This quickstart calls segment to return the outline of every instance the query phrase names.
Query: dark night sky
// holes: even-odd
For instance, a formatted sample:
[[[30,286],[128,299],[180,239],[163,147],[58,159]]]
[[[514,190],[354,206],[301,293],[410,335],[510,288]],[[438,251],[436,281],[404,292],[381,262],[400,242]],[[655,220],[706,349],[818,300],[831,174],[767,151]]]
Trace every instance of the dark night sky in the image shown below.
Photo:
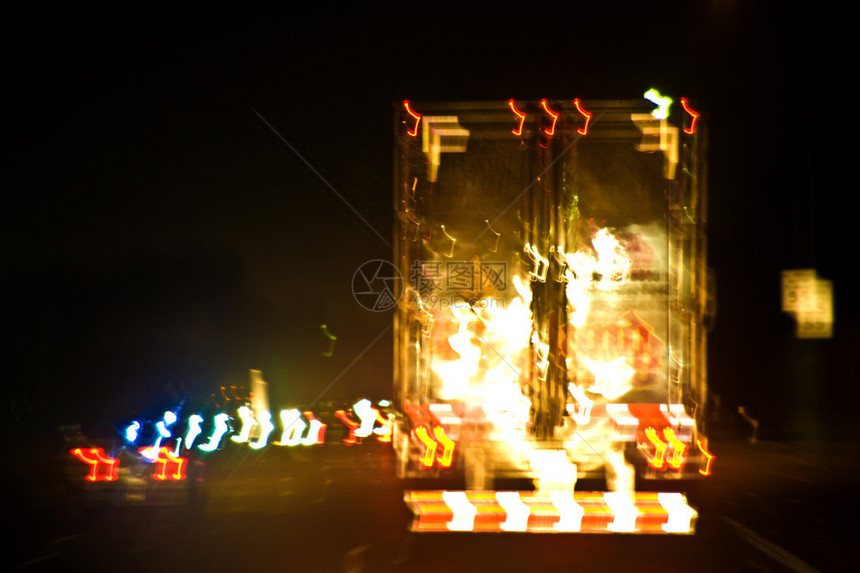
[[[114,14],[82,10],[10,13],[3,36],[6,56],[3,273],[7,395],[26,420],[129,415],[166,388],[203,392],[228,381],[244,381],[248,368],[261,368],[280,402],[312,399],[389,325],[391,316],[363,311],[349,293],[352,274],[364,260],[390,257],[390,249],[253,111],[263,116],[364,219],[390,242],[391,233],[392,101],[568,97],[621,99],[638,97],[648,88],[696,98],[711,123],[710,262],[717,275],[719,312],[710,347],[711,388],[722,398],[724,412],[744,403],[774,434],[828,436],[847,429],[847,421],[826,419],[832,409],[849,420],[850,404],[860,396],[849,378],[858,329],[842,240],[850,224],[837,108],[844,107],[841,63],[848,37],[837,32],[839,15],[788,12],[781,2],[719,1],[674,3],[621,2],[612,9],[507,8],[491,3],[481,11],[400,2],[387,7],[320,5],[295,13],[245,14],[202,7]],[[795,341],[791,319],[780,312],[779,270],[812,266],[836,284],[836,336],[830,341]],[[391,334],[381,338],[330,392],[334,400],[387,394],[391,386]],[[324,358],[323,322],[339,337],[334,357]]]

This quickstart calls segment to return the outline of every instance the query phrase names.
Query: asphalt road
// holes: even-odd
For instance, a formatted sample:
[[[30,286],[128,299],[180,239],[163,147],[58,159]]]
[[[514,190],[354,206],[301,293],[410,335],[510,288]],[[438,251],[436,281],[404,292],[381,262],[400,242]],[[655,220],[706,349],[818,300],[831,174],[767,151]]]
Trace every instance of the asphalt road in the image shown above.
[[[257,452],[241,446],[214,454],[205,469],[202,486],[192,492],[185,486],[148,487],[145,502],[126,503],[125,490],[87,489],[82,479],[85,469],[78,461],[68,465],[64,451],[20,453],[14,460],[15,470],[4,477],[12,516],[12,562],[19,571],[519,571],[846,571],[857,499],[858,457],[830,444],[786,444],[767,442],[711,441],[711,449],[717,456],[713,474],[688,495],[699,514],[695,535],[475,533],[413,533],[408,529],[412,516],[403,501],[403,491],[415,485],[395,478],[393,450],[385,444],[370,442],[351,447],[335,444],[312,448],[266,448]]]

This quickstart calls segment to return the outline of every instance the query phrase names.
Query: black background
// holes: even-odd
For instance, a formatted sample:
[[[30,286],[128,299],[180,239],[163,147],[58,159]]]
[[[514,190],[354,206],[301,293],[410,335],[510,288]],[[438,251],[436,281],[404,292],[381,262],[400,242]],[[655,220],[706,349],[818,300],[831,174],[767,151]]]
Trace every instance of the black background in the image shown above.
[[[710,124],[709,261],[717,277],[718,313],[708,352],[715,429],[738,430],[740,404],[761,421],[763,436],[845,439],[858,436],[851,423],[856,400],[857,307],[853,287],[851,136],[853,120],[846,83],[851,71],[846,15],[808,7],[801,12],[778,2],[713,1],[680,3],[624,2],[584,8],[573,3],[469,6],[402,2],[315,4],[269,12],[196,6],[101,10],[90,7],[33,8],[8,11],[4,25],[3,281],[4,421],[17,438],[72,422],[95,423],[133,416],[187,391],[203,397],[223,384],[245,384],[249,367],[263,370],[275,404],[309,401],[346,369],[391,322],[390,313],[368,313],[354,302],[350,289],[353,272],[365,260],[390,258],[391,250],[364,222],[392,241],[392,102],[403,100],[489,100],[557,98],[638,98],[649,88],[694,99]],[[834,284],[836,318],[832,340],[796,340],[793,319],[780,310],[780,270],[811,267]],[[326,400],[391,395],[391,333],[383,335],[328,391]],[[323,322],[339,338],[329,358]],[[266,125],[261,116],[308,161],[312,170]]]

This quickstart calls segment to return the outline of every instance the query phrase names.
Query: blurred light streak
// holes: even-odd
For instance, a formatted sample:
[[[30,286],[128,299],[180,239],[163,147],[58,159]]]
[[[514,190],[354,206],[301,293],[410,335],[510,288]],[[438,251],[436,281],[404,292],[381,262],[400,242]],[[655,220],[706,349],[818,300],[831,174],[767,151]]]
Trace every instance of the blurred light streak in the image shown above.
[[[656,428],[649,426],[643,431],[647,439],[655,448],[654,454],[646,457],[647,464],[654,469],[664,469],[667,467],[678,470],[683,468],[686,461],[688,446],[677,437],[673,429],[669,427],[664,427],[662,431],[663,441],[659,436]],[[671,456],[667,458],[667,454],[671,451]]]
[[[188,424],[188,429],[184,440],[185,448],[190,450],[193,446],[194,442],[199,434],[202,433],[201,423],[203,422],[203,417],[197,414],[194,414],[189,417]]]
[[[706,450],[699,438],[696,442],[698,447],[702,454],[706,456],[707,460],[704,468],[700,468],[699,472],[704,476],[708,476],[712,475],[711,470],[711,466],[715,456]]]
[[[594,401],[587,397],[583,386],[571,383],[567,387],[578,404],[574,408],[574,412],[571,413],[571,416],[576,423],[580,425],[585,425],[589,423],[592,408]]]
[[[282,435],[278,445],[292,447],[301,444],[301,435],[307,425],[301,418],[301,413],[297,408],[281,410],[280,417],[283,427]]]
[[[281,410],[280,417],[284,427],[281,439],[278,445],[291,447],[299,445],[311,446],[310,445],[324,444],[324,435],[327,425],[316,419],[312,411],[307,411],[303,412],[310,422],[309,426],[301,418],[302,413],[297,409]],[[307,427],[307,432],[304,436],[302,435]]]
[[[501,233],[496,232],[492,227],[489,220],[485,218],[485,222],[489,231],[493,233],[496,237],[495,243],[493,248],[489,249],[488,248],[489,252],[494,253],[498,251],[498,247],[501,236]]]
[[[444,468],[448,468],[452,466],[454,450],[456,445],[455,442],[448,437],[443,427],[441,426],[434,426],[433,433],[438,443],[442,445],[443,449],[442,453],[437,458],[438,465]]]
[[[335,412],[335,416],[345,425],[346,425],[349,431],[348,437],[342,440],[345,444],[350,445],[361,443],[361,439],[356,434],[356,430],[362,425],[358,422],[352,420],[349,414],[344,410],[340,409]]]
[[[370,400],[366,399],[361,399],[353,405],[353,410],[361,421],[360,427],[355,431],[355,435],[361,438],[368,437],[373,433],[373,429],[379,415],[379,411],[372,407]]]
[[[384,418],[381,413],[377,412],[377,421],[383,424],[372,431],[377,434],[379,442],[390,442],[392,437],[393,422],[395,418],[395,414],[389,414]]]
[[[225,413],[218,413],[214,419],[214,423],[213,432],[208,441],[207,444],[198,446],[199,449],[205,452],[212,452],[218,448],[224,435],[230,431],[228,423],[227,423],[231,416]]]
[[[239,434],[231,436],[230,439],[234,442],[241,443],[248,442],[250,438],[252,429],[257,423],[254,417],[253,411],[248,406],[244,405],[238,409],[238,416],[242,423],[242,427]]]
[[[534,332],[531,338],[531,342],[534,346],[534,349],[538,359],[536,365],[538,369],[538,378],[541,380],[545,380],[547,375],[549,362],[549,344],[542,341],[540,339],[537,332]]]
[[[673,101],[671,98],[663,96],[655,89],[651,88],[645,93],[643,97],[658,106],[652,111],[652,115],[655,119],[662,120],[667,119],[669,115],[669,108]]]
[[[500,524],[500,528],[505,531],[527,531],[529,518],[531,512],[530,507],[523,502],[518,492],[496,492],[496,498],[499,504],[504,510],[506,514],[506,520]]]
[[[573,101],[574,105],[579,113],[585,118],[585,125],[581,128],[577,128],[577,133],[583,136],[587,135],[589,123],[593,113],[591,113],[581,107],[579,98],[575,98]]]
[[[570,532],[576,532],[581,530],[582,526],[582,520],[584,513],[584,508],[575,501],[573,492],[567,492],[555,491],[548,494],[552,503],[559,515],[559,519],[553,526],[557,531]]]
[[[451,491],[446,491],[442,493],[443,501],[452,509],[453,516],[447,527],[453,531],[471,531],[474,527],[474,523],[477,512],[477,507],[470,503],[465,492]]]
[[[409,100],[404,100],[403,104],[405,109],[409,115],[415,119],[415,123],[413,129],[407,129],[407,134],[412,137],[417,136],[419,126],[421,118],[421,114],[415,113],[410,107]]]
[[[124,437],[126,441],[133,444],[137,439],[141,425],[138,421],[133,421],[126,429],[124,433]]]
[[[156,460],[158,467],[152,478],[162,481],[167,480],[180,481],[186,479],[185,468],[187,460],[185,458],[174,456],[167,447],[162,447]],[[173,470],[170,469],[172,466]]]
[[[92,482],[99,481],[116,481],[118,476],[119,460],[106,456],[102,448],[95,447],[91,448],[75,448],[69,452],[79,460],[89,465],[91,469],[90,473],[84,479]],[[100,468],[104,468],[104,471],[100,472]]]
[[[328,339],[330,344],[329,349],[325,352],[323,352],[323,356],[329,357],[333,355],[333,351],[334,347],[337,337],[329,332],[326,324],[321,324],[320,326],[323,332]]]
[[[269,436],[275,428],[274,424],[271,421],[271,414],[267,409],[258,413],[257,416],[260,426],[260,435],[256,441],[249,443],[249,446],[253,449],[260,449],[266,446],[268,441]]]
[[[618,532],[633,532],[636,528],[636,521],[639,511],[633,501],[633,497],[627,492],[605,492],[604,499],[608,507],[612,510],[614,517],[612,522],[607,526],[611,531]]]
[[[642,140],[637,149],[644,152],[661,151],[664,155],[664,178],[671,180],[675,178],[676,167],[679,159],[678,147],[679,143],[678,128],[670,125],[666,119],[657,120],[650,114],[631,114],[631,120],[642,133]]]
[[[686,502],[682,494],[676,493],[661,492],[657,494],[659,502],[668,513],[668,519],[666,523],[661,526],[664,532],[671,533],[690,533],[692,529],[692,520],[695,516],[695,512]]]
[[[311,445],[320,445],[324,444],[324,437],[327,425],[316,419],[312,411],[306,411],[302,413],[310,422],[307,434],[301,441],[302,445],[310,446]]]
[[[156,425],[157,430],[162,437],[167,438],[171,437],[172,435],[170,431],[166,428],[176,422],[177,418],[176,414],[171,411],[166,411],[163,416],[163,420],[159,421]]]
[[[620,492],[580,492],[556,491],[546,494],[522,491],[499,492],[495,491],[407,491],[403,498],[415,516],[411,529],[418,532],[465,531],[493,532],[514,531],[537,533],[617,533],[692,534],[697,512],[689,506],[684,495],[679,493],[647,492],[626,493]]]
[[[677,438],[673,429],[669,427],[663,428],[663,434],[666,441],[673,449],[672,457],[667,460],[667,464],[674,469],[681,469],[685,464],[688,446]]]
[[[545,257],[541,256],[536,246],[526,243],[524,246],[524,251],[528,254],[535,266],[534,270],[529,273],[533,280],[536,280],[540,282],[545,282],[549,266],[549,260]]]
[[[649,466],[655,469],[663,469],[665,466],[665,453],[668,445],[660,439],[654,427],[650,426],[645,429],[645,435],[648,440],[655,448],[654,454],[650,456],[646,456],[646,460]]]
[[[540,103],[541,106],[546,113],[552,117],[552,123],[549,129],[544,128],[544,134],[551,138],[555,132],[556,123],[559,116],[559,113],[552,111],[548,106],[547,99],[542,99]]]
[[[695,133],[695,129],[697,120],[700,114],[689,107],[688,100],[682,97],[680,100],[680,102],[684,110],[691,116],[691,120],[689,128],[684,128],[683,130],[685,134],[691,135]]]
[[[594,376],[594,384],[588,389],[593,393],[600,394],[610,400],[618,399],[632,389],[631,381],[635,371],[627,362],[626,357],[622,355],[613,360],[607,361],[599,361],[584,357],[580,358],[586,367]]]
[[[413,430],[415,436],[424,448],[423,452],[418,458],[419,463],[426,468],[432,467],[435,461],[435,454],[438,444],[429,434],[426,426],[422,425],[417,427]]]
[[[451,236],[447,231],[444,225],[440,225],[441,229],[443,233],[451,242],[451,246],[449,251],[447,255],[444,255],[449,258],[453,256],[454,249],[457,241],[457,239]]]
[[[507,103],[512,112],[519,118],[519,124],[518,128],[512,130],[513,135],[522,136],[524,123],[527,115],[523,113],[516,108],[514,99],[510,99]]]

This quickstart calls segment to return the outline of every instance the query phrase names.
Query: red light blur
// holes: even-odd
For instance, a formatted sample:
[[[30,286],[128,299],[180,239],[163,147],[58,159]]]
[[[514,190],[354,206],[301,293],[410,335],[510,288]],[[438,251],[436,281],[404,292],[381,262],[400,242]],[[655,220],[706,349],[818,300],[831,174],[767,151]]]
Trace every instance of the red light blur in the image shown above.
[[[119,460],[106,456],[102,448],[90,448],[86,449],[78,448],[74,448],[70,453],[81,461],[90,465],[91,469],[91,473],[84,478],[88,481],[116,481],[118,474]],[[99,468],[105,466],[105,471],[100,473]]]
[[[159,452],[159,455],[156,461],[158,468],[155,474],[153,474],[153,478],[162,481],[167,480],[180,481],[186,478],[185,470],[187,459],[178,456],[174,456],[168,447],[162,447]]]
[[[684,133],[691,134],[695,133],[695,128],[696,122],[699,116],[699,113],[691,109],[686,98],[681,98],[680,101],[683,108],[687,113],[691,115],[691,120],[689,128],[684,128]]]
[[[585,125],[581,128],[577,128],[577,133],[584,136],[587,135],[588,128],[590,120],[592,116],[591,112],[584,110],[581,106],[579,98],[575,98],[573,102],[578,112],[585,117]]]
[[[351,445],[361,443],[361,439],[355,435],[356,430],[360,428],[361,423],[352,420],[347,412],[341,409],[335,412],[335,416],[348,427],[349,431],[348,437],[343,439],[344,444]]]
[[[699,472],[704,476],[711,476],[711,466],[715,456],[707,451],[702,445],[701,440],[697,440],[697,445],[700,451],[706,456],[707,460],[704,468],[700,468]]]
[[[541,105],[545,112],[552,117],[552,124],[550,129],[548,130],[544,127],[544,132],[547,136],[551,137],[554,135],[556,123],[559,115],[557,112],[554,112],[548,108],[547,99],[541,99]]]
[[[414,137],[417,135],[421,117],[421,115],[413,111],[410,107],[408,100],[404,100],[404,107],[408,114],[416,119],[414,127],[410,130],[406,130],[408,135]]]
[[[512,111],[519,119],[519,125],[517,129],[513,129],[512,132],[514,135],[521,136],[523,131],[523,127],[526,115],[520,111],[515,107],[515,102],[512,98],[507,102],[509,107]]]

